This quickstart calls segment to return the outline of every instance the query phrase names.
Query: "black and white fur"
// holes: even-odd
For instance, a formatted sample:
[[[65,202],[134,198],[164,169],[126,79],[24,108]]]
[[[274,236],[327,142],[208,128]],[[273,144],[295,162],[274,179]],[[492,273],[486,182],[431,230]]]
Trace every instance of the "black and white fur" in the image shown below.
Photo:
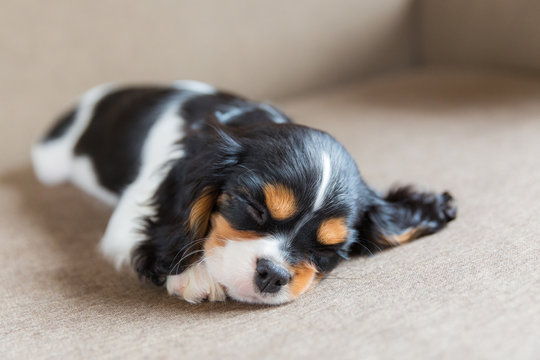
[[[340,260],[355,252],[371,252],[408,241],[439,230],[456,216],[450,195],[415,192],[410,186],[395,189],[385,196],[370,189],[363,181],[352,158],[338,142],[326,133],[291,123],[290,119],[275,107],[221,92],[209,85],[193,81],[178,81],[171,86],[127,88],[107,84],[90,89],[31,150],[36,175],[43,184],[52,185],[70,181],[90,194],[115,207],[100,245],[102,252],[118,266],[132,263],[141,277],[166,285],[168,292],[191,302],[224,300],[227,296],[245,302],[275,304],[287,302],[304,292],[321,276],[332,270]],[[268,271],[280,280],[267,286]],[[330,219],[339,219],[330,223],[321,236],[321,225]],[[336,229],[344,238],[333,241],[332,229]],[[289,212],[284,219],[279,211]]]

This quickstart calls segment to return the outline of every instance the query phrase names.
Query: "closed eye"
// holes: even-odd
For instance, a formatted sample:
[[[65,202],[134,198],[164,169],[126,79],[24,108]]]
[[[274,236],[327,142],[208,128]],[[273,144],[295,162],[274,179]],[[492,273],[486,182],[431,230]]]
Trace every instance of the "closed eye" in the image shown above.
[[[251,218],[260,226],[264,225],[268,219],[268,215],[266,209],[262,206],[252,201],[246,199],[244,196],[237,194],[233,196],[240,201],[246,212],[249,216]]]
[[[257,206],[246,202],[246,211],[250,216],[253,220],[255,220],[257,224],[262,225],[266,222],[267,218],[266,211],[263,209],[261,209]]]

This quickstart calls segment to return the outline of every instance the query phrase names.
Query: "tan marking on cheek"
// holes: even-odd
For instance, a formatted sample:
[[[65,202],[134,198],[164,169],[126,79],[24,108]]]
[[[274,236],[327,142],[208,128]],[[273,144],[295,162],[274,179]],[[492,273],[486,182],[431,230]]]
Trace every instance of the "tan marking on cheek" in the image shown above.
[[[196,238],[200,238],[205,236],[207,232],[211,214],[214,208],[217,195],[217,191],[209,187],[205,187],[201,193],[201,194],[193,204],[191,208],[188,220],[188,227],[191,233],[195,235]]]
[[[205,252],[209,253],[213,249],[217,247],[225,246],[228,240],[237,241],[258,239],[262,237],[254,232],[234,229],[228,221],[220,214],[214,214],[211,221],[212,227],[204,246]]]
[[[204,244],[203,248],[206,254],[208,255],[216,248],[225,246],[226,242],[226,240],[218,238],[218,237],[213,235],[213,232],[211,232],[205,241]]]
[[[324,221],[320,226],[317,233],[317,239],[321,244],[328,245],[333,245],[344,242],[347,237],[347,227],[346,222],[344,218],[340,217],[341,218],[332,218]]]
[[[264,187],[264,191],[267,208],[268,208],[272,217],[278,220],[284,220],[293,216],[297,211],[296,199],[292,190],[288,187],[281,184],[269,184]]]
[[[291,271],[293,275],[289,286],[291,294],[296,297],[307,291],[313,284],[314,279],[317,272],[315,266],[307,262],[304,262],[299,264],[292,267]]]

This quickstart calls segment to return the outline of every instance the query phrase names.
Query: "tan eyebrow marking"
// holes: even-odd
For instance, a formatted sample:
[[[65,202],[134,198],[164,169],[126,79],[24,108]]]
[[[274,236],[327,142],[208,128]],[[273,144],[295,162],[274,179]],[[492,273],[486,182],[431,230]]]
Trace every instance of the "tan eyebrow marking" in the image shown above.
[[[317,239],[321,244],[328,245],[332,245],[344,242],[347,237],[347,227],[346,223],[345,218],[341,217],[333,218],[324,221],[320,226],[317,233]]]
[[[264,188],[265,199],[268,210],[273,218],[279,220],[284,220],[293,216],[297,211],[296,200],[292,189],[282,184],[267,184]]]

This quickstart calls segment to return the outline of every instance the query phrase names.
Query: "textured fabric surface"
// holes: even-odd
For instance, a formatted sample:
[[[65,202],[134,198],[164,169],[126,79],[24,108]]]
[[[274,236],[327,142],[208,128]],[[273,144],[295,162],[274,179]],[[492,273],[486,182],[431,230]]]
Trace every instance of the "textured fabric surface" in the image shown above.
[[[291,99],[281,104],[298,122],[329,130],[352,152],[369,184],[382,189],[396,182],[421,184],[433,190],[451,190],[459,204],[459,218],[443,232],[377,255],[344,262],[324,281],[294,303],[274,308],[228,303],[189,305],[166,295],[164,290],[140,283],[130,274],[116,272],[96,251],[97,240],[103,232],[110,210],[70,186],[48,189],[37,184],[27,165],[0,175],[0,285],[0,352],[2,358],[170,358],[193,359],[218,358],[253,359],[298,358],[389,359],[536,359],[540,357],[540,171],[540,82],[500,75],[428,71],[393,76]]]

